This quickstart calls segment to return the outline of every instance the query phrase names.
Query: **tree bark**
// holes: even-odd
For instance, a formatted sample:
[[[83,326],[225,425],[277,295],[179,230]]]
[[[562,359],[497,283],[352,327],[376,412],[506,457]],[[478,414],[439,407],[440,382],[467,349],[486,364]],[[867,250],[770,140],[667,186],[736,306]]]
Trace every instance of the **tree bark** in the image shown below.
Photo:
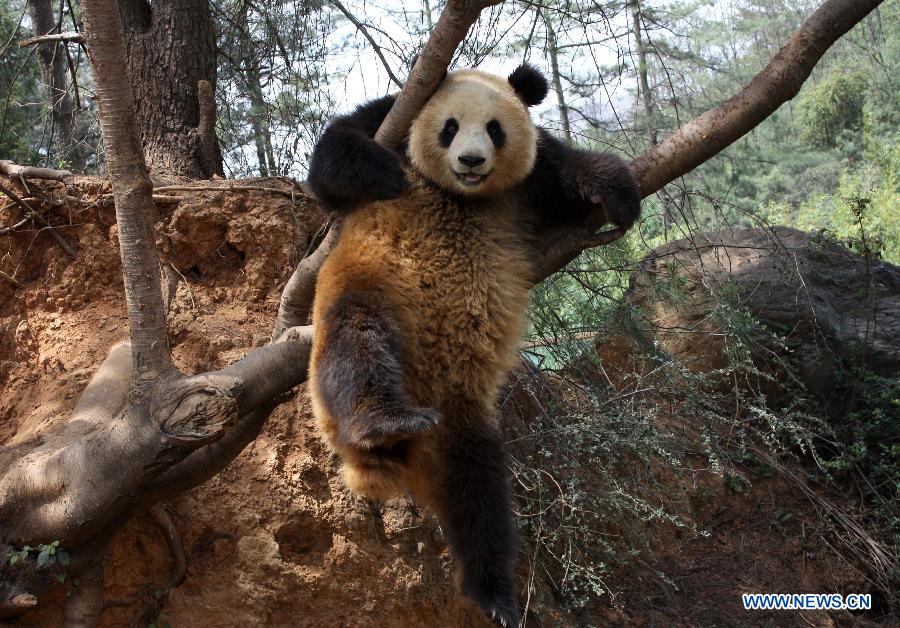
[[[172,175],[198,179],[210,178],[214,174],[222,174],[221,154],[217,147],[211,159],[204,145],[207,141],[201,129],[201,109],[198,81],[209,81],[214,91],[216,80],[216,60],[213,22],[207,0],[156,0],[151,4],[146,0],[119,0],[125,39],[126,61],[145,160],[150,172],[156,176]]]
[[[78,149],[74,138],[76,109],[73,100],[68,91],[66,54],[64,48],[66,42],[54,41],[42,41],[38,46],[38,53],[46,95],[46,100],[51,113],[52,128],[50,149],[48,155],[51,165],[56,165],[60,161],[68,162],[75,170],[83,170],[84,166],[83,154]],[[35,37],[57,33],[57,22],[54,16],[50,0],[28,0]]]

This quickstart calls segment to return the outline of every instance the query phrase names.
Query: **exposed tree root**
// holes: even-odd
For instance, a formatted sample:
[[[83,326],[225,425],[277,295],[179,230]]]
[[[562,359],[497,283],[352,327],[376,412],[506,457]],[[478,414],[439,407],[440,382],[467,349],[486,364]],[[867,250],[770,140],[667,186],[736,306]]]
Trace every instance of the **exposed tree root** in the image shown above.
[[[166,588],[172,588],[178,586],[184,581],[186,573],[186,558],[181,538],[179,532],[163,504],[155,504],[149,508],[149,513],[165,535],[172,559],[172,568]]]

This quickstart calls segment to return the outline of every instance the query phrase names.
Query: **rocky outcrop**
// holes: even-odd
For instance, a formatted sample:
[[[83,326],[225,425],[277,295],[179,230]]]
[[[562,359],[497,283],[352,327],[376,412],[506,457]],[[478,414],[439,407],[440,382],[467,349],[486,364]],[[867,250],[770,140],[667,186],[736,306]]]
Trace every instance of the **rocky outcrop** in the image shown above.
[[[627,301],[639,311],[633,321],[643,337],[694,370],[705,371],[722,366],[730,331],[746,332],[754,336],[761,363],[774,373],[771,350],[788,359],[797,368],[801,381],[815,394],[826,395],[833,389],[837,369],[865,364],[869,369],[886,376],[900,374],[900,267],[875,259],[868,259],[822,236],[785,227],[701,232],[688,239],[671,242],[654,250],[633,274]],[[788,352],[785,356],[783,349],[769,334],[780,336]],[[741,318],[742,312],[753,318]]]

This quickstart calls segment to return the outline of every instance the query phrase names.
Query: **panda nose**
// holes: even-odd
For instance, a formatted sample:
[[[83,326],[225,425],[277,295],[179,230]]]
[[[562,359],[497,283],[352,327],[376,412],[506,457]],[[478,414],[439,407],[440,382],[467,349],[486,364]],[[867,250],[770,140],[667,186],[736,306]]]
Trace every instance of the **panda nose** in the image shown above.
[[[473,168],[484,163],[485,162],[485,158],[481,156],[470,154],[465,154],[458,157],[459,162],[471,168]]]

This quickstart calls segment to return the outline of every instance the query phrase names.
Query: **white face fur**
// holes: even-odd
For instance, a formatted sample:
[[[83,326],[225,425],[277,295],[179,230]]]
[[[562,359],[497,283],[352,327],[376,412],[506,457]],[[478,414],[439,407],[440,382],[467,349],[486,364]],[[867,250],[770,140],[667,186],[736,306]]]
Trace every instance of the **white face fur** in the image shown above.
[[[505,79],[476,70],[461,70],[448,75],[411,125],[409,154],[413,167],[443,188],[456,193],[473,196],[489,196],[501,193],[522,182],[535,165],[537,132],[525,104]]]

